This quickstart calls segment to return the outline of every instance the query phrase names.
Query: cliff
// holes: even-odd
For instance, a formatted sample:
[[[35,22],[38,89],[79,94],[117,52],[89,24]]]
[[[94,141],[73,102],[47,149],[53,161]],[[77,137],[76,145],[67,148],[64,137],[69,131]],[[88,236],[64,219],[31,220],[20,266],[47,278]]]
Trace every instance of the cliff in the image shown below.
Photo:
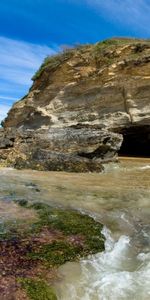
[[[33,84],[27,96],[14,104],[3,124],[4,129],[0,133],[0,158],[8,164],[19,167],[27,167],[54,170],[85,171],[100,171],[103,163],[114,160],[118,152],[122,154],[149,156],[150,136],[150,41],[146,40],[126,39],[116,39],[107,40],[93,45],[85,45],[77,47],[73,49],[69,49],[55,56],[46,58],[44,62],[33,78]]]

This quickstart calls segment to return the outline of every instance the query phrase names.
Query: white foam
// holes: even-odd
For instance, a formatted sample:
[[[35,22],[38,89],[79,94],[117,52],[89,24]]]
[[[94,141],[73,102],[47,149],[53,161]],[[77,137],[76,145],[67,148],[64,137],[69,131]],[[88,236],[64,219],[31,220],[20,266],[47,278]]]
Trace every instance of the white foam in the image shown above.
[[[73,276],[73,268],[71,275],[67,270],[65,279],[60,288],[58,300],[132,300],[146,300],[150,299],[150,253],[148,254],[142,253],[133,257],[129,236],[121,236],[117,242],[111,237],[111,232],[105,227],[102,233],[106,236],[105,251],[90,257],[86,260],[82,260],[80,266],[80,271],[78,276]]]

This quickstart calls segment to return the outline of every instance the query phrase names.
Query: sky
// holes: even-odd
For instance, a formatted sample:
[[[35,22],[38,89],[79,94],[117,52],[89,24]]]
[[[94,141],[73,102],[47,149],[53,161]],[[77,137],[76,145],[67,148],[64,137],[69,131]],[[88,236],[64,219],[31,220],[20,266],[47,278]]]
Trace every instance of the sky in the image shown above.
[[[52,55],[58,52],[63,45],[69,46],[86,43],[94,43],[112,37],[120,36],[146,38],[150,38],[150,28],[149,24],[150,18],[150,0],[21,0],[1,0],[0,3],[0,121],[6,116],[7,112],[15,101],[17,101],[27,93],[32,83],[31,78],[42,62],[47,55]]]

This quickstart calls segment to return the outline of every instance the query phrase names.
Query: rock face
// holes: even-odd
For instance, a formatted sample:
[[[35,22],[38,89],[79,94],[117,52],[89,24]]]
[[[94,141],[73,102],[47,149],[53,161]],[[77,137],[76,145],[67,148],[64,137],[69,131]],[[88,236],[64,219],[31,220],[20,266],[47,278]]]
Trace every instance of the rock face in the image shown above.
[[[107,162],[113,160],[122,142],[122,136],[115,133],[108,133],[108,131],[84,128],[79,129],[69,128],[52,128],[49,130],[37,133],[26,131],[1,131],[0,146],[0,153],[1,159],[5,160],[7,164],[19,168],[30,168],[34,169],[60,171],[66,170],[67,171],[84,172],[93,171],[98,172],[102,170],[102,161]]]
[[[34,81],[28,95],[14,104],[3,124],[4,129],[0,133],[0,155],[1,159],[6,159],[8,163],[17,166],[47,169],[52,170],[87,171],[98,171],[102,169],[101,163],[115,159],[118,151],[122,154],[129,154],[136,155],[136,147],[138,150],[138,155],[149,156],[150,136],[150,42],[145,40],[123,39],[112,39],[93,45],[87,45],[65,51],[65,52],[56,56],[47,58],[33,78]]]

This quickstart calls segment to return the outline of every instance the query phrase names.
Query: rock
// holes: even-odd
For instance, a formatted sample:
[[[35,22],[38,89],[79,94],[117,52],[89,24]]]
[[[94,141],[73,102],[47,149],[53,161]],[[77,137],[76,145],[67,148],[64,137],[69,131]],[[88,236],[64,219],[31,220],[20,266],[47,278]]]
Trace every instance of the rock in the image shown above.
[[[136,153],[134,148],[138,148],[139,138],[141,143],[139,155],[148,155],[148,151],[144,151],[150,146],[150,103],[149,99],[150,89],[150,42],[145,40],[127,39],[112,39],[93,45],[87,45],[72,49],[56,56],[47,58],[44,63],[35,75],[33,85],[30,90],[28,95],[14,104],[3,124],[4,129],[0,131],[0,158],[7,160],[8,164],[18,167],[29,167],[49,170],[86,171],[98,171],[102,170],[101,164],[116,159],[116,155],[119,150],[127,153],[129,149]],[[123,137],[126,145],[121,148]],[[131,131],[133,143],[131,148]],[[138,139],[138,132],[141,133]]]
[[[94,171],[98,172],[102,170],[102,162],[111,161],[115,156],[122,142],[122,136],[115,133],[109,133],[103,130],[80,128],[82,129],[66,128],[51,128],[51,129],[42,133],[38,132],[36,133],[28,132],[18,132],[14,142],[12,152],[11,150],[7,157],[7,162],[12,166],[19,168],[30,168],[44,170],[49,170],[83,172]],[[4,150],[0,150],[0,152]]]
[[[23,214],[32,213],[37,215],[30,220],[19,219],[17,214],[15,220],[12,218],[7,222],[1,223],[0,248],[0,265],[1,269],[0,282],[1,299],[15,299],[58,300],[52,287],[54,281],[58,280],[58,267],[70,261],[76,262],[83,257],[104,251],[104,246],[105,238],[101,232],[103,225],[91,217],[75,210],[58,208],[49,205],[43,202],[36,202],[19,199],[15,201],[16,209],[21,209]],[[15,296],[19,293],[20,297]]]

